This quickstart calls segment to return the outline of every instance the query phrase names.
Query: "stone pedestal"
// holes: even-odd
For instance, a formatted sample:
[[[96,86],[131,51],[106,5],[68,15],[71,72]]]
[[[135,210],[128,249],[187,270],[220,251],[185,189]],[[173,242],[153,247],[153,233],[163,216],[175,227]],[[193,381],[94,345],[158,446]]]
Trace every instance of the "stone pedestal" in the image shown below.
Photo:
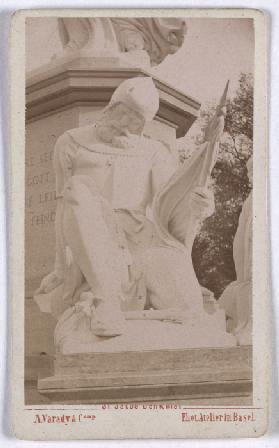
[[[233,336],[225,333],[220,316],[204,314],[203,322],[189,322],[182,324],[149,320],[126,320],[126,330],[123,335],[110,338],[97,338],[91,332],[83,333],[77,329],[70,335],[65,335],[57,346],[60,351],[55,356],[53,376],[48,376],[41,373],[38,383],[38,392],[53,403],[84,403],[129,402],[180,400],[189,400],[199,403],[200,399],[216,400],[220,399],[222,404],[251,404],[252,396],[252,359],[251,347],[235,347],[235,341]]]
[[[135,351],[103,352],[74,355],[57,355],[55,362],[55,376],[40,379],[38,383],[38,389],[41,394],[49,398],[52,402],[88,404],[92,403],[157,401],[172,400],[192,400],[199,402],[200,398],[211,400],[220,398],[224,405],[245,405],[252,404],[252,384],[251,347],[242,347],[220,348],[186,349]]]

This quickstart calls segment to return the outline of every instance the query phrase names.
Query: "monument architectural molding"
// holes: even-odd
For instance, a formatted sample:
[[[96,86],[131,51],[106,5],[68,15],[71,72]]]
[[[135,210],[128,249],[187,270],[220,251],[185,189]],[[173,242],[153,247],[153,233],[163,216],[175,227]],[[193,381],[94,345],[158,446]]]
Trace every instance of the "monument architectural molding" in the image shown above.
[[[90,61],[79,59],[60,65],[43,67],[30,74],[27,80],[26,97],[27,122],[39,119],[54,113],[71,108],[81,106],[102,108],[108,103],[113,92],[123,80],[134,77],[151,76],[151,74],[141,68],[108,66],[94,58]],[[163,122],[176,130],[176,137],[181,137],[185,135],[197,117],[200,106],[199,102],[160,79],[152,76],[160,95],[160,105],[155,120]]]
[[[207,402],[218,399],[220,404],[229,405],[237,398],[238,402],[247,405],[251,404],[252,380],[252,346],[216,348],[135,351],[128,351],[105,353],[100,352],[57,356],[55,362],[55,375],[44,377],[38,381],[38,391],[53,402],[73,402],[77,400],[85,404],[92,403],[121,402],[155,400],[186,399],[196,401],[203,396],[207,396]]]

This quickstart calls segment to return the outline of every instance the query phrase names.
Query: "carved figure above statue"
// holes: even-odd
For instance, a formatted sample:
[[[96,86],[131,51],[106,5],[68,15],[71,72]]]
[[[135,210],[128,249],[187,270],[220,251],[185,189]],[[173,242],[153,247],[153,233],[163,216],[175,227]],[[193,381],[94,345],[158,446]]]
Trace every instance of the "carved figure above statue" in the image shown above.
[[[111,18],[107,17],[75,18],[58,18],[59,29],[63,50],[61,54],[56,54],[56,57],[71,55],[81,51],[86,51],[88,55],[94,56],[99,55],[103,57],[107,55],[114,56],[116,55],[127,56],[127,60],[136,62],[138,56],[142,59],[146,56],[146,61],[153,66],[161,63],[167,55],[175,53],[183,44],[187,29],[185,20],[180,18],[131,18],[127,17]]]

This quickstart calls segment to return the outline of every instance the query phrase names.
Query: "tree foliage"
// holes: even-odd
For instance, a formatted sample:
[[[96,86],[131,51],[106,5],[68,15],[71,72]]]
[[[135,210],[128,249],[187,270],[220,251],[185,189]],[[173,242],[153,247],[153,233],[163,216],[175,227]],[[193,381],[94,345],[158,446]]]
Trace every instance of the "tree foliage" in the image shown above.
[[[251,74],[241,74],[239,81],[239,87],[234,97],[227,102],[227,111],[225,123],[224,136],[220,144],[220,152],[215,166],[212,173],[212,186],[215,197],[215,213],[204,222],[199,233],[194,242],[192,254],[194,267],[200,284],[210,289],[218,298],[228,284],[236,278],[232,250],[234,237],[237,229],[239,216],[243,203],[250,191],[250,187],[247,175],[246,162],[252,154],[253,124],[253,80]]]

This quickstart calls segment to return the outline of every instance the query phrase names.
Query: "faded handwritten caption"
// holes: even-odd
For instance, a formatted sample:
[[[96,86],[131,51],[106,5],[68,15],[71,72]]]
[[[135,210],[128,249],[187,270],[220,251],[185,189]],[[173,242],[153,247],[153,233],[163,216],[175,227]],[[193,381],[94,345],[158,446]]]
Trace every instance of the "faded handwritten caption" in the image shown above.
[[[62,424],[66,425],[76,423],[87,423],[94,422],[96,418],[96,415],[92,414],[65,414],[57,415],[42,413],[44,414],[36,414],[34,419],[33,422],[35,424],[41,424],[45,423],[50,424]]]
[[[94,422],[96,419],[96,415],[88,413],[72,414],[62,414],[58,415],[46,413],[36,414],[33,421],[34,424],[45,424],[43,423],[52,424],[62,424],[69,425],[67,424],[77,423]],[[180,409],[180,405],[175,404],[171,403],[163,404],[154,404],[124,403],[118,403],[114,404],[102,404],[101,407],[102,410],[109,410],[113,409],[118,410],[141,410],[139,409],[148,410],[169,410],[171,409],[176,410]]]
[[[196,423],[215,422],[232,423],[230,422],[237,423],[242,423],[255,422],[256,420],[254,412],[233,411],[229,412],[229,411],[219,413],[210,411],[211,412],[194,412],[190,410],[181,413],[181,421],[184,423]]]
[[[153,404],[147,403],[149,404],[139,403],[116,403],[112,404],[102,404],[101,406],[102,410],[109,410],[113,409],[120,410],[174,410],[181,409],[181,405],[174,403],[163,403]]]

